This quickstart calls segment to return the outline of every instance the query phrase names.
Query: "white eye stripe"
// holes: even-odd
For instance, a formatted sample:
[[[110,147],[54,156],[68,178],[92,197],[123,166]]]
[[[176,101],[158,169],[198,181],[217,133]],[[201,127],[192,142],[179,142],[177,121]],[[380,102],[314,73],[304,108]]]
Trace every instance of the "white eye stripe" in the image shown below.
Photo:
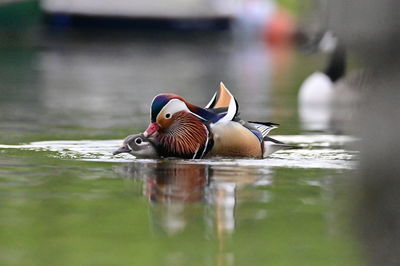
[[[159,117],[163,112],[167,112],[168,115],[169,113],[171,117],[176,113],[181,111],[185,111],[197,117],[202,120],[207,120],[200,116],[190,111],[187,106],[184,102],[178,99],[172,99],[162,108],[156,118],[156,122],[160,117]]]
[[[147,144],[149,142],[145,142],[142,138],[138,138],[136,139],[135,140],[135,144],[138,146],[143,146]],[[140,142],[137,141],[140,140]]]
[[[164,112],[166,112],[172,116],[174,114],[180,111],[185,111],[190,112],[190,111],[184,102],[178,99],[172,99],[161,109],[156,119],[158,120],[159,116]]]

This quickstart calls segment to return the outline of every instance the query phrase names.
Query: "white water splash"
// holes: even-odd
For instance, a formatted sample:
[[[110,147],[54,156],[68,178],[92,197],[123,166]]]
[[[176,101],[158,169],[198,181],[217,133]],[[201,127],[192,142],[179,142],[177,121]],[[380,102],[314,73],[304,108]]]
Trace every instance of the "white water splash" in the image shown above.
[[[356,167],[356,159],[359,152],[343,149],[345,145],[356,140],[355,138],[348,136],[322,135],[283,135],[273,137],[286,143],[295,144],[304,147],[303,149],[279,151],[264,159],[232,159],[222,158],[195,160],[182,160],[172,159],[176,162],[183,163],[197,163],[213,165],[229,165],[252,166],[258,167],[262,166],[275,167],[306,168],[348,169]],[[155,162],[158,160],[152,159],[138,159],[128,154],[120,154],[113,157],[112,152],[120,146],[122,142],[121,140],[90,140],[68,141],[59,140],[61,141],[42,141],[19,145],[0,145],[0,149],[24,149],[38,151],[48,151],[53,152],[51,156],[63,159],[73,159],[87,161],[112,162]]]

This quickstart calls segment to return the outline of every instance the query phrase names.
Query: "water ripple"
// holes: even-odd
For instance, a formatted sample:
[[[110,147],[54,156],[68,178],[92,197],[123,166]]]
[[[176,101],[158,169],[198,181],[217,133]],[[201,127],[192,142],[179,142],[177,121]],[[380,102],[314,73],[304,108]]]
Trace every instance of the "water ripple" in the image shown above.
[[[303,168],[351,169],[356,166],[358,152],[346,149],[346,145],[357,140],[350,136],[322,135],[283,135],[274,137],[284,142],[299,145],[304,149],[279,151],[264,159],[239,159],[217,158],[198,160],[186,160],[170,159],[183,164],[188,163],[196,163],[214,165],[236,165],[261,167],[259,166],[278,167]],[[58,141],[43,141],[17,145],[4,145],[0,144],[0,149],[24,149],[38,151],[47,151],[52,152],[51,156],[63,159],[71,159],[88,161],[109,162],[155,162],[158,160],[146,159],[138,159],[128,154],[112,155],[112,151],[116,149],[121,143],[121,140],[60,140]]]

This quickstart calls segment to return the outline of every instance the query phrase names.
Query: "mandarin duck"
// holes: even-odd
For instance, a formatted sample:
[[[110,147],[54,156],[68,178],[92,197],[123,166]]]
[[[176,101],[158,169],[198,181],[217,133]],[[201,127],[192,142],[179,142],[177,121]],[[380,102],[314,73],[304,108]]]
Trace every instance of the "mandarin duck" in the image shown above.
[[[267,136],[270,130],[276,128],[278,124],[267,122],[247,122],[239,118],[238,113],[238,104],[236,100],[221,81],[219,91],[220,92],[216,92],[209,103],[203,108],[192,104],[179,95],[171,94],[160,94],[155,97],[151,104],[151,122],[143,134],[144,137],[151,141],[156,148],[159,156],[164,157],[175,157],[189,159],[197,159],[214,156],[223,157],[241,157],[264,158],[274,152],[281,149],[295,148],[294,146],[288,145]]]

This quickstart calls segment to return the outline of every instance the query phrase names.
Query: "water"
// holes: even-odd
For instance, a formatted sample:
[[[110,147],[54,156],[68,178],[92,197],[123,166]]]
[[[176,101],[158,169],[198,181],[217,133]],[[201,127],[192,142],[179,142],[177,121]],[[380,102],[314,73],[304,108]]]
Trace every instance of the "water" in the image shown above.
[[[7,32],[3,34],[0,52],[0,220],[0,261],[2,265],[336,265],[355,265],[360,263],[355,237],[348,233],[348,205],[343,187],[351,180],[351,172],[357,164],[358,152],[347,147],[356,141],[354,137],[332,135],[328,127],[323,134],[303,131],[297,114],[296,91],[303,78],[321,63],[321,59],[307,58],[289,47],[268,47],[264,42],[238,41],[225,33],[118,32],[70,31],[53,32],[40,29],[32,29],[22,32]],[[112,156],[111,151],[118,147],[126,135],[142,131],[148,123],[151,98],[162,92],[172,92],[182,95],[199,106],[206,104],[221,80],[238,98],[242,115],[246,119],[278,122],[282,126],[271,133],[279,140],[302,146],[302,150],[280,151],[266,159],[154,160],[136,159],[129,155]]]
[[[303,148],[294,150],[282,150],[271,155],[265,159],[240,159],[216,158],[197,160],[186,160],[170,159],[177,164],[186,163],[196,163],[212,165],[229,165],[269,167],[273,166],[278,167],[305,168],[338,169],[351,169],[355,167],[358,152],[343,149],[338,147],[358,141],[357,139],[349,136],[321,135],[298,136],[285,135],[283,136],[274,136],[286,143],[294,144]],[[101,141],[83,140],[78,141],[42,141],[19,145],[0,145],[1,149],[11,149],[54,152],[50,156],[57,158],[81,160],[86,161],[109,162],[134,162],[153,163],[159,160],[136,158],[129,154],[112,155],[112,152],[121,145],[121,140],[105,140]]]

